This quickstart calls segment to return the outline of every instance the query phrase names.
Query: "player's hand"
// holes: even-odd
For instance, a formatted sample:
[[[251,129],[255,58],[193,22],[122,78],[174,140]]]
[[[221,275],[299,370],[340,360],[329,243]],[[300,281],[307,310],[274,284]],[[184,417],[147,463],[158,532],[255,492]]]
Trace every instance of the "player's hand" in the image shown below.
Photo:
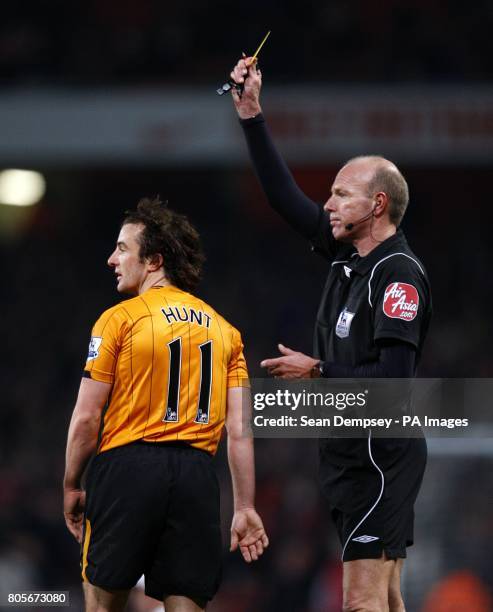
[[[84,513],[86,497],[86,492],[81,489],[64,489],[64,516],[67,527],[70,532],[80,544],[82,543],[82,539],[84,519]]]
[[[238,61],[230,74],[231,79],[238,84],[243,84],[244,88],[241,96],[235,88],[231,89],[233,100],[239,116],[243,119],[250,118],[262,112],[259,101],[260,91],[262,83],[262,78],[260,70],[258,69],[256,59],[252,61],[252,57],[244,57]]]
[[[255,561],[263,554],[264,549],[270,544],[260,517],[253,507],[240,510],[237,510],[234,514],[231,527],[231,539],[230,552],[234,551],[239,547],[244,560],[248,563]]]
[[[261,367],[267,368],[268,372],[276,378],[291,379],[310,378],[312,375],[313,368],[319,364],[319,360],[313,358],[301,353],[288,348],[281,344],[277,344],[282,357],[268,359],[264,360],[260,363]]]

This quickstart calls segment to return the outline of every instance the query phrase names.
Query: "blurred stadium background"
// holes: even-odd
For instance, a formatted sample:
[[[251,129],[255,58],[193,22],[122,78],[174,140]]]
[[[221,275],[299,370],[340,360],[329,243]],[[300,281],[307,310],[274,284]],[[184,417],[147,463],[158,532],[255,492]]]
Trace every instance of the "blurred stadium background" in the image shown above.
[[[435,314],[419,375],[436,377],[488,377],[493,373],[490,263],[493,259],[491,194],[493,139],[492,37],[493,5],[485,0],[469,3],[434,0],[332,0],[325,2],[255,0],[239,5],[221,1],[165,3],[153,0],[19,1],[3,7],[0,25],[0,168],[39,171],[46,186],[35,184],[30,195],[26,176],[0,175],[0,252],[3,334],[2,395],[0,417],[0,594],[37,588],[70,590],[73,609],[81,609],[77,546],[65,529],[60,506],[66,432],[77,390],[91,326],[100,313],[119,299],[105,261],[112,249],[122,213],[144,195],[160,194],[171,206],[187,214],[201,232],[208,260],[200,294],[242,331],[252,375],[260,375],[259,360],[275,354],[277,341],[310,353],[313,324],[326,265],[268,208],[253,176],[231,102],[214,94],[242,51],[252,52],[268,28],[273,32],[260,58],[265,82],[263,106],[277,140],[304,190],[322,203],[340,163],[356,153],[382,153],[397,162],[410,182],[411,204],[404,226],[411,245],[427,266],[432,283]],[[223,447],[216,463],[222,481],[225,554],[225,580],[211,612],[334,612],[340,610],[340,549],[317,490],[317,448],[313,440],[261,440],[257,442],[258,506],[271,536],[271,547],[260,563],[248,568],[226,549],[232,502]],[[417,507],[416,547],[411,549],[403,582],[409,612],[492,611],[493,484],[491,444],[431,440],[428,472]],[[39,200],[34,206],[11,206],[30,200]]]

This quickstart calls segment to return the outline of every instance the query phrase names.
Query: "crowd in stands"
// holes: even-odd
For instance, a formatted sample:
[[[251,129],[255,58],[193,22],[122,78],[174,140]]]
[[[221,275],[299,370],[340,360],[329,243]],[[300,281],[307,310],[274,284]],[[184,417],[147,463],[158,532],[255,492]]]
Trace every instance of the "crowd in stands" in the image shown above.
[[[151,0],[115,0],[33,1],[20,0],[4,6],[0,26],[0,81],[10,85],[73,85],[84,86],[180,84],[215,84],[228,73],[242,51],[252,52],[267,30],[272,30],[272,36],[262,53],[262,64],[276,82],[296,81],[425,82],[489,82],[493,74],[491,29],[493,18],[492,2],[478,0],[472,5],[463,2],[434,0],[383,0],[377,3],[364,0],[301,1],[255,0],[243,3],[182,1],[174,3]]]

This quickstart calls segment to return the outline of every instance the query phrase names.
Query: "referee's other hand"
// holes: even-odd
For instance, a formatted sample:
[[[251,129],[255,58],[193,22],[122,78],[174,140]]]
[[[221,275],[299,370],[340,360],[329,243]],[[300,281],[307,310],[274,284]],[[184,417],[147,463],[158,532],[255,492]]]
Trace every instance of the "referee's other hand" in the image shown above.
[[[320,362],[318,360],[284,346],[283,344],[278,344],[278,348],[282,356],[277,358],[272,358],[264,360],[260,363],[261,367],[267,368],[268,372],[276,378],[289,379],[295,379],[308,378],[312,377],[313,370]]]
[[[263,554],[264,549],[270,544],[260,517],[254,508],[246,508],[235,511],[232,521],[231,530],[231,540],[230,551],[233,552],[239,547],[244,560],[248,563],[255,561]]]

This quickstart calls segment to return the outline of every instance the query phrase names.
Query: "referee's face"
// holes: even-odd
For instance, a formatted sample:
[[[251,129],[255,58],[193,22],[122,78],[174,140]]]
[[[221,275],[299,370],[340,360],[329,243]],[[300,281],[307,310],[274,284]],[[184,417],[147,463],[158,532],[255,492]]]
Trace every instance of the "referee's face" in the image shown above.
[[[145,261],[141,261],[139,254],[140,250],[139,237],[144,225],[129,223],[122,226],[117,241],[116,247],[114,251],[108,259],[108,264],[115,272],[117,283],[117,289],[119,293],[134,295],[138,295],[141,288],[147,276],[147,266]]]
[[[373,199],[369,194],[369,184],[374,175],[375,169],[374,164],[367,160],[355,160],[344,166],[337,175],[331,189],[331,195],[323,209],[329,214],[333,235],[336,240],[350,241],[363,236],[368,230],[373,203]],[[346,229],[347,224],[355,224],[351,230]],[[366,220],[360,221],[367,216]]]

